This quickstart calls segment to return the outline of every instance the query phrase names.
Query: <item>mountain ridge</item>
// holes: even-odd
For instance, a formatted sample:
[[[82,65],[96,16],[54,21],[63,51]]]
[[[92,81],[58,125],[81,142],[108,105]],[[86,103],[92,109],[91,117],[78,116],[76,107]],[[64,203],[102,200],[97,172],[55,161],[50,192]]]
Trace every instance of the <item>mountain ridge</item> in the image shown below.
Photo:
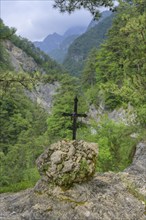
[[[74,26],[70,28],[67,29],[63,35],[61,35],[57,33],[49,34],[49,35],[45,37],[43,41],[34,41],[33,44],[40,49],[50,56],[52,58],[58,62],[62,64],[63,63],[68,52],[68,50],[72,43],[79,37],[83,35],[87,32],[92,28],[97,25],[104,20],[104,19],[112,14],[112,12],[106,10],[101,13],[101,17],[97,20],[92,19],[88,26],[87,27],[83,26]]]
[[[106,38],[107,33],[112,24],[113,16],[114,18],[114,13],[109,13],[108,16],[104,17],[103,18],[100,22],[100,19],[97,23],[93,21],[93,23],[96,25],[89,29],[83,34],[74,40],[74,41],[70,46],[68,49],[68,51],[63,63],[64,67],[73,75],[79,76],[81,72],[82,72],[84,64],[89,53],[93,48],[99,48],[99,47],[103,42]]]
[[[64,60],[63,59],[66,53],[69,46],[74,40],[75,39],[83,33],[85,32],[86,28],[85,26],[75,26],[66,30],[64,34],[62,35],[61,35],[57,33],[56,32],[45,37],[43,41],[37,41],[33,42],[34,45],[43,51],[51,57],[60,63]],[[64,43],[66,40],[68,43]],[[64,44],[65,44],[65,48],[64,49]],[[61,54],[60,56],[58,54],[60,53]],[[62,52],[63,49],[63,54]],[[58,56],[60,57],[59,59]],[[56,54],[57,52],[57,56]],[[68,40],[69,39],[71,40]]]

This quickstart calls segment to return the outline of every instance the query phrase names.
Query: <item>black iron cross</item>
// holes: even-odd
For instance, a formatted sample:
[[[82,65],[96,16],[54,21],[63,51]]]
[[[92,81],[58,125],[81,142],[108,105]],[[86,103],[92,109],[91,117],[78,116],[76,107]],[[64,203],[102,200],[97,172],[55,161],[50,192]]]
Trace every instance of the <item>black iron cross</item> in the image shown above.
[[[85,114],[78,114],[77,111],[77,106],[78,100],[77,95],[74,99],[74,112],[72,113],[64,113],[61,115],[66,116],[71,116],[73,120],[73,135],[72,139],[75,140],[76,140],[76,136],[77,126],[77,117],[87,117],[87,115]]]

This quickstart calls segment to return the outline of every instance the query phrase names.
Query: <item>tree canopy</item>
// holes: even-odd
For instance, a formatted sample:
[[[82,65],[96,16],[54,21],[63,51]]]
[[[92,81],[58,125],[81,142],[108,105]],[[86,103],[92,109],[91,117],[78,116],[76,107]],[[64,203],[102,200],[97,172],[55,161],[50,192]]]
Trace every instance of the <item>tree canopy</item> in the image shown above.
[[[92,15],[96,16],[99,15],[99,7],[103,6],[108,7],[113,7],[113,0],[55,0],[54,8],[59,8],[61,13],[66,11],[70,13],[76,10],[77,9],[82,9],[80,8],[88,9],[92,14]]]

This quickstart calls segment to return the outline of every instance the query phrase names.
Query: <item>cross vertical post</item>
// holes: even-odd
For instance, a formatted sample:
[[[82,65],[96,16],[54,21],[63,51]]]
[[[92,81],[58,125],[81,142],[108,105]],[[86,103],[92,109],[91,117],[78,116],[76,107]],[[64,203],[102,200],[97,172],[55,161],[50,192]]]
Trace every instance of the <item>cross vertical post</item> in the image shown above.
[[[72,139],[75,140],[76,140],[76,136],[77,124],[77,104],[78,102],[77,95],[74,100],[74,111],[73,115],[74,113],[73,118],[73,135]]]
[[[76,140],[76,136],[77,126],[77,117],[87,117],[87,115],[85,114],[78,114],[77,109],[78,111],[77,107],[78,109],[78,100],[77,95],[74,99],[74,112],[72,113],[62,113],[63,116],[71,116],[71,117],[73,120],[73,126],[72,131],[73,129],[73,134],[72,139],[75,140]]]

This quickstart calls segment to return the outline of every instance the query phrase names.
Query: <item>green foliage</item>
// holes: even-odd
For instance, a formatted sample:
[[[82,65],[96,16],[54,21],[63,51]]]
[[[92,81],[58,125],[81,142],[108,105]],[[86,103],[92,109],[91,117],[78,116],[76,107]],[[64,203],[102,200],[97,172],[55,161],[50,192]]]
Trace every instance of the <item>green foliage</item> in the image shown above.
[[[40,68],[43,74],[44,73],[51,75],[55,75],[54,78],[58,73],[58,75],[65,72],[64,71],[62,67],[49,57],[49,56],[39,49],[35,47],[33,43],[27,39],[16,35],[15,32],[16,31],[14,28],[10,28],[5,25],[4,24],[2,20],[0,18],[0,65],[0,72],[3,72],[3,70],[13,70],[13,69],[10,62],[9,56],[5,49],[4,44],[5,41],[8,40],[12,42],[15,46],[21,49],[29,56],[34,59],[34,60]]]
[[[9,59],[9,56],[6,50],[5,51],[5,47],[3,45],[2,41],[0,41],[0,73],[2,73],[4,71],[9,70],[13,70],[12,65],[11,67],[11,63]]]
[[[93,48],[89,54],[85,64],[84,69],[81,76],[82,83],[84,88],[86,89],[90,87],[91,89],[96,83],[96,63],[97,49],[95,48]]]
[[[48,82],[53,81],[60,77],[60,73],[63,72],[60,66],[53,61],[46,55],[34,47],[34,45],[26,39],[23,39],[15,35],[13,29],[12,30],[4,25],[2,21],[1,22],[0,49],[0,63],[2,63],[0,70],[1,77],[0,84],[1,101],[0,102],[1,109],[0,113],[1,119],[0,123],[1,127],[1,132],[0,137],[1,141],[0,146],[0,158],[1,156],[0,165],[1,169],[0,178],[0,187],[2,187],[2,191],[9,190],[17,190],[14,188],[23,189],[27,186],[34,184],[38,179],[39,177],[35,167],[35,160],[43,151],[50,142],[45,134],[47,128],[47,124],[46,122],[48,114],[35,103],[33,103],[25,94],[26,89],[35,89],[35,85],[40,81]],[[30,74],[22,72],[23,73],[16,73],[11,71],[11,65],[9,65],[9,57],[4,46],[4,40],[10,40],[24,51],[36,61],[46,74],[42,75],[36,72]]]
[[[58,91],[57,95],[54,98],[54,103],[51,116],[48,119],[48,129],[47,133],[49,137],[49,138],[52,142],[56,140],[64,138],[71,139],[72,137],[72,122],[71,117],[66,117],[62,116],[63,111],[64,112],[69,113],[73,113],[74,103],[74,99],[77,94],[78,96],[79,101],[78,108],[78,112],[83,113],[87,110],[86,102],[85,101],[85,97],[83,97],[79,87],[79,83],[77,78],[69,76],[70,75],[64,75],[64,76],[61,81],[61,86]],[[79,125],[81,123],[78,123],[78,127]]]
[[[14,28],[10,28],[7,26],[5,26],[1,18],[0,19],[0,40],[9,39],[16,31],[16,29]]]
[[[76,76],[80,75],[81,71],[82,71],[88,55],[90,51],[94,48],[99,48],[99,47],[106,37],[107,32],[109,28],[110,28],[112,24],[112,20],[114,15],[113,14],[105,18],[95,26],[94,27],[90,29],[75,40],[71,45],[68,50],[68,53],[63,63],[65,67],[71,74]]]
[[[87,61],[87,68],[88,72],[88,76],[92,76],[92,72],[96,71],[96,84],[93,86],[88,85],[86,89],[87,91],[87,97],[98,107],[102,101],[104,104],[104,108],[107,110],[113,110],[116,108],[122,107],[126,108],[129,103],[133,106],[137,115],[137,121],[141,126],[145,127],[145,114],[146,92],[145,94],[146,86],[146,67],[145,63],[146,59],[146,21],[145,23],[146,13],[145,8],[143,8],[144,0],[135,0],[129,3],[121,3],[117,10],[116,16],[114,19],[112,27],[108,34],[108,38],[98,51],[96,57],[96,64],[92,66],[92,70],[88,70],[89,65]],[[84,70],[83,77],[86,76]]]
[[[0,73],[4,70],[12,70],[11,64],[10,63],[8,54],[4,47],[3,42],[5,39],[9,39],[15,32],[15,29],[11,29],[4,25],[3,21],[2,20],[1,18],[0,20]]]
[[[35,161],[39,155],[43,152],[44,148],[49,142],[47,138],[44,134],[47,128],[46,120],[47,118],[47,113],[42,109],[35,104],[25,95],[23,90],[18,86],[14,85],[16,86],[12,88],[4,94],[1,100],[1,132],[0,137],[1,141],[0,146],[1,168],[0,179],[1,180],[0,185],[2,187],[8,186],[12,184],[16,184],[22,182],[27,182],[34,183],[38,178],[38,174],[35,167]]]
[[[85,0],[87,1],[79,0],[61,0],[63,1],[53,0],[55,1],[54,8],[59,8],[60,12],[64,12],[66,11],[70,13],[76,10],[77,9],[85,8],[85,9],[89,10],[92,15],[96,17],[99,15],[99,7],[102,6],[109,7],[107,6],[112,7],[113,5],[113,1],[111,0]]]
[[[0,74],[1,75],[0,86],[0,94],[2,97],[5,96],[6,93],[13,92],[17,92],[15,91],[22,88],[30,90],[34,89],[36,84],[40,81],[43,81],[44,79],[44,78],[41,74],[37,72],[34,75],[33,73],[30,77],[30,74],[22,72],[16,73],[13,71],[3,70]]]
[[[34,187],[36,183],[37,182],[24,182],[23,180],[23,182],[12,184],[8,185],[10,186],[5,186],[0,188],[0,195],[1,193],[12,192],[19,192],[19,191]]]
[[[40,179],[40,176],[38,171],[36,167],[34,168],[32,168],[24,170],[23,177],[24,182],[28,182],[35,183]]]
[[[97,160],[97,171],[99,172],[114,171],[121,171],[125,169],[132,162],[133,156],[135,151],[136,143],[140,140],[139,137],[133,139],[130,135],[137,131],[135,127],[125,125],[125,124],[114,122],[113,120],[109,120],[107,116],[103,116],[98,124],[94,122],[92,122],[92,129],[91,127],[89,132],[86,131],[85,140],[87,141],[91,141],[97,143],[98,143],[99,150],[99,154]]]
[[[16,35],[13,35],[10,40],[16,46],[20,48],[35,60],[36,63],[42,68],[43,68],[43,72],[47,73],[45,74],[53,75],[57,73],[61,74],[62,73],[63,73],[62,67],[53,60],[46,54],[38,48],[35,47],[34,44],[27,39]]]
[[[133,112],[135,115],[134,125],[130,124],[128,126],[123,124],[115,123],[103,117],[98,124],[95,121],[93,124],[94,134],[90,135],[89,129],[84,131],[84,138],[89,141],[93,141],[99,143],[99,154],[97,162],[97,171],[101,172],[110,170],[115,171],[123,170],[125,168],[131,163],[137,141],[145,139],[146,113],[146,68],[145,64],[146,56],[146,37],[146,24],[145,20],[146,16],[146,10],[142,7],[144,2],[143,0],[135,0],[129,3],[121,3],[119,7],[111,29],[108,34],[108,38],[106,41],[97,52],[95,50],[95,56],[90,55],[83,72],[82,78],[85,84],[84,89],[87,99],[98,108],[102,104],[104,107],[104,111],[109,111],[117,109],[121,107],[126,109],[129,104],[134,108]],[[135,132],[140,134],[139,135],[138,139],[131,138],[131,134]],[[89,80],[95,73],[95,80],[93,85],[89,83]]]
[[[112,28],[109,32],[108,39],[102,48],[99,52],[97,59],[97,71],[99,80],[104,83],[109,80],[114,80],[120,86],[122,86],[123,79],[128,76],[132,79],[135,77],[141,82],[145,79],[145,73],[146,69],[145,62],[146,57],[145,52],[146,48],[145,44],[146,40],[146,32],[145,34],[146,26],[145,20],[146,12],[141,13],[138,7],[134,4],[123,3],[120,6],[115,20],[114,20]],[[138,0],[133,2],[139,3]]]

